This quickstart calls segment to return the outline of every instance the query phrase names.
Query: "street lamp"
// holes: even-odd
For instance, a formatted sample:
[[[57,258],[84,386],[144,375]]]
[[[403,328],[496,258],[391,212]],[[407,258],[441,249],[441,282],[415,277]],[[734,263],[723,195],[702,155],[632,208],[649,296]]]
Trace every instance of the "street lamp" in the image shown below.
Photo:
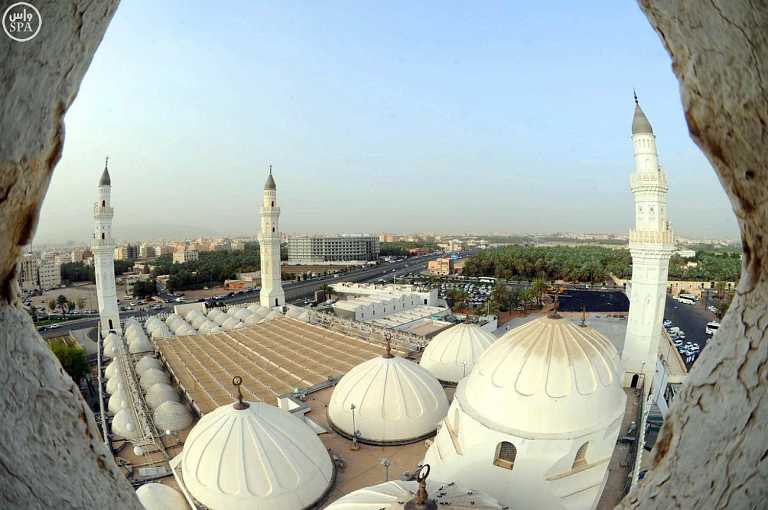
[[[385,482],[389,482],[389,468],[391,464],[391,462],[389,458],[385,457],[383,458],[382,458],[380,462],[385,468]]]

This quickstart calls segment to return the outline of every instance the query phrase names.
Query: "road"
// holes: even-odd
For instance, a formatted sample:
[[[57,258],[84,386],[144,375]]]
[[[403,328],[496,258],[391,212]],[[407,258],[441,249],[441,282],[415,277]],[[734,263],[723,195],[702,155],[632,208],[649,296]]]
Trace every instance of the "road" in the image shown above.
[[[689,341],[697,344],[703,349],[709,338],[705,331],[706,323],[716,319],[713,313],[706,310],[702,299],[694,305],[681,304],[668,295],[666,299],[665,312],[665,319],[671,320],[674,326],[680,327],[684,331],[686,336],[685,341]]]
[[[283,287],[287,302],[292,302],[309,297],[314,297],[315,291],[327,284],[343,282],[365,282],[383,278],[390,281],[394,278],[411,272],[424,270],[429,260],[444,256],[444,254],[434,254],[417,257],[412,257],[400,262],[387,263],[365,269],[358,269],[341,274],[338,278],[331,276],[311,280],[285,283]],[[43,337],[59,336],[63,333],[73,330],[95,327],[98,322],[98,318],[84,318],[60,323],[60,327],[42,332]],[[152,315],[170,311],[176,303],[165,303],[160,310],[153,310],[149,309],[120,312],[120,317],[124,319],[140,315]],[[247,293],[223,298],[218,300],[228,305],[251,301],[258,299],[258,292],[253,291]]]

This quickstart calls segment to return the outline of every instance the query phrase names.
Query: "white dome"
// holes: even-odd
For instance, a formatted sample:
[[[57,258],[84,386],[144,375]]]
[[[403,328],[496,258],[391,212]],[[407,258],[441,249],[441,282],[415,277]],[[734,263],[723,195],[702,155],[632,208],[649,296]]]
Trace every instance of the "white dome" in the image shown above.
[[[136,374],[140,376],[142,374],[148,369],[153,368],[160,369],[163,367],[162,362],[158,359],[150,355],[144,355],[140,360],[136,362],[135,366],[135,370]]]
[[[257,303],[255,303],[248,306],[247,309],[254,313],[260,313],[263,311],[265,316],[269,310],[266,308]]]
[[[474,324],[463,323],[450,328],[436,335],[427,346],[422,355],[420,365],[428,370],[441,381],[456,383],[464,377],[469,374],[482,353],[496,340],[492,334],[483,330],[478,326]]]
[[[118,342],[122,341],[119,336],[114,333],[110,333],[105,339],[103,343],[103,354],[111,358],[115,357],[117,352],[116,350]]]
[[[198,329],[199,329],[201,325],[207,322],[209,322],[209,319],[201,314],[199,314],[191,318],[190,323],[193,328]]]
[[[219,325],[223,325],[224,323],[225,322],[231,318],[227,313],[221,313],[216,316],[213,320],[213,321]]]
[[[124,387],[123,380],[123,376],[119,372],[116,376],[108,380],[106,386],[106,390],[108,394],[113,394],[120,388]]]
[[[119,364],[120,360],[116,359],[106,367],[105,372],[105,376],[108,380],[112,378],[120,372]]]
[[[191,322],[194,318],[204,316],[201,312],[200,310],[192,309],[185,314],[184,317],[188,322]]]
[[[108,401],[108,412],[110,415],[114,415],[122,409],[128,407],[128,402],[126,398],[125,390],[121,388],[121,389],[117,391],[111,395]]]
[[[112,421],[112,432],[116,435],[123,438],[131,440],[136,440],[141,436],[132,410],[126,407],[118,411],[115,415]]]
[[[274,319],[279,317],[283,317],[282,313],[276,310],[273,310],[268,313],[264,318],[265,321],[270,321]]]
[[[354,491],[346,495],[327,506],[324,510],[403,510],[406,503],[414,498],[418,488],[418,482],[391,481]],[[476,491],[472,491],[459,487],[454,484],[442,484],[438,482],[427,481],[427,491],[429,499],[437,500],[440,510],[465,510],[470,508],[481,510],[501,510],[502,506],[494,498]]]
[[[335,429],[348,436],[354,435],[351,405],[355,406],[355,424],[359,432],[358,439],[364,442],[377,443],[402,443],[413,442],[433,433],[448,411],[448,403],[444,390],[436,378],[425,369],[413,362],[400,357],[389,358],[382,356],[367,361],[355,367],[342,377],[335,388],[328,406],[328,417]]]
[[[303,310],[301,307],[295,306],[289,306],[285,316],[291,318],[295,318],[302,314]]]
[[[231,330],[237,328],[237,326],[241,324],[240,320],[234,317],[230,317],[222,324],[222,328],[225,330]]]
[[[184,323],[178,325],[173,331],[176,336],[183,336],[196,335],[197,333],[188,323]]]
[[[169,375],[163,370],[154,368],[150,368],[145,371],[140,377],[140,383],[142,387],[146,390],[150,389],[154,384],[161,383],[169,383],[170,379]]]
[[[240,320],[243,321],[250,316],[253,315],[253,312],[245,308],[241,308],[234,313],[234,317],[235,317]]]
[[[175,314],[171,314],[166,318],[165,323],[170,327],[172,322],[176,321],[181,320],[180,316],[174,313]]]
[[[321,499],[330,487],[334,472],[334,466],[326,449],[314,431],[300,419],[285,411],[261,402],[250,402],[248,408],[239,410],[232,404],[220,407],[204,416],[189,433],[182,451],[182,469],[185,485],[194,498],[207,507],[218,510],[293,510],[309,508]]]
[[[145,352],[153,351],[155,349],[145,335],[141,335],[143,336],[138,336],[133,340],[129,342],[129,353],[134,354]]]
[[[189,427],[193,421],[192,415],[186,406],[179,402],[172,401],[168,401],[161,404],[153,413],[154,421],[157,428],[162,431],[168,431],[175,432],[183,430]]]
[[[309,312],[305,310],[297,317],[297,321],[298,320],[305,322],[309,322],[310,320],[310,316]]]
[[[148,483],[143,485],[136,490],[136,494],[140,502],[146,510],[188,510],[189,506],[181,493],[171,487],[158,483]]]
[[[610,341],[591,327],[581,327],[566,319],[543,317],[514,329],[495,342],[481,357],[471,374],[460,384],[456,395],[465,411],[483,424],[497,430],[524,437],[534,434],[564,435],[585,434],[624,415],[626,397],[619,383],[620,363],[617,352]]]
[[[162,325],[152,330],[151,335],[152,339],[163,338],[169,338],[174,336],[168,327],[164,323]]]
[[[156,409],[164,403],[169,401],[178,402],[181,400],[178,393],[170,384],[160,382],[153,385],[146,391],[146,401],[152,409]]]

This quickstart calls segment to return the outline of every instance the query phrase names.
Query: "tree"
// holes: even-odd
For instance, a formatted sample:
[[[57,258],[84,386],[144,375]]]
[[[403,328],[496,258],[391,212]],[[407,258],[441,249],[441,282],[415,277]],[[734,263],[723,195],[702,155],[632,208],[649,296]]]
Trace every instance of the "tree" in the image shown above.
[[[81,296],[77,298],[76,302],[77,308],[81,310],[85,309],[87,302],[85,298]]]
[[[51,349],[61,363],[63,368],[67,372],[74,382],[79,384],[80,380],[89,372],[89,368],[85,351],[84,349],[78,346],[73,346],[62,340],[56,340],[49,343]]]
[[[465,307],[468,294],[464,290],[460,289],[450,289],[447,294],[447,300],[449,305],[451,309],[459,310]]]
[[[497,284],[492,291],[490,299],[492,307],[499,312],[504,311],[509,311],[511,306],[511,293],[506,284]]]
[[[68,304],[68,300],[64,295],[60,294],[56,299],[56,303],[60,309],[62,314],[66,314],[66,308],[65,308]]]
[[[543,276],[537,276],[532,282],[530,288],[531,294],[535,300],[537,305],[541,307],[543,296],[546,290],[546,284],[544,280]]]
[[[57,306],[57,301],[54,299],[52,298],[48,301],[47,305],[49,309],[51,312],[55,310]]]
[[[138,281],[134,283],[133,288],[133,294],[135,297],[142,298],[150,296],[155,295],[157,291],[156,286],[156,279],[150,279],[145,281]]]

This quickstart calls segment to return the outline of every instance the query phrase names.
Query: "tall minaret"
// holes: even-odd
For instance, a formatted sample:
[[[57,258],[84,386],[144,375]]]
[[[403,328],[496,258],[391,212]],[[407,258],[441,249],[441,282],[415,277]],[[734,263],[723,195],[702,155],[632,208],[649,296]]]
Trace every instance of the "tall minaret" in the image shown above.
[[[99,314],[101,323],[101,330],[104,335],[111,330],[121,334],[114,269],[114,243],[112,237],[112,229],[113,209],[110,202],[111,186],[111,181],[108,169],[108,157],[104,169],[98,184],[98,200],[94,205],[95,230],[93,235],[92,244]]]
[[[270,164],[269,174],[264,187],[263,202],[261,214],[261,231],[259,236],[261,268],[261,281],[260,304],[268,308],[283,306],[285,302],[285,298],[281,283],[280,233],[278,226],[280,211],[276,201],[276,186],[272,174],[272,168]]]
[[[632,126],[632,139],[634,151],[635,170],[630,179],[631,190],[635,198],[635,229],[630,231],[629,246],[632,258],[632,277],[629,315],[625,341],[622,353],[623,380],[624,386],[632,386],[644,381],[647,392],[655,370],[665,305],[669,260],[674,250],[674,238],[667,216],[667,184],[666,175],[659,165],[655,139],[650,123],[640,107],[635,94],[635,108]]]

